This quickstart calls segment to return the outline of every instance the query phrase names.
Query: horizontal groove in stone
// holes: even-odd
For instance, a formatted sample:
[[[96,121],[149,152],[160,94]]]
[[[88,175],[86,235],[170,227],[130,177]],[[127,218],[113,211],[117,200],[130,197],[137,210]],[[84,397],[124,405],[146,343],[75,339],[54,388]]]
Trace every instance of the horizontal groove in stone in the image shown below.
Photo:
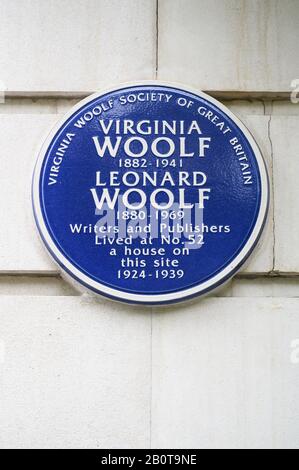
[[[202,89],[202,91],[218,99],[264,99],[279,100],[283,99],[288,100],[290,99],[290,90],[282,91],[254,91],[256,90],[249,91],[227,90],[208,90]],[[6,97],[15,99],[19,98],[42,99],[59,99],[63,98],[72,99],[82,99],[101,90],[92,90],[88,92],[84,91],[64,91],[60,92],[50,91],[35,91],[31,92],[13,91],[4,92]],[[127,85],[125,84],[120,84],[120,86]],[[189,88],[195,88],[194,86]],[[186,84],[187,88],[188,84]]]
[[[62,279],[58,270],[57,273],[52,271],[51,272],[31,271],[0,271],[0,282],[3,277],[10,277],[15,278],[20,277],[24,277],[36,279],[41,278],[53,278]],[[258,272],[241,272],[236,275],[233,279],[238,278],[246,279],[246,278],[250,279],[255,278],[293,278],[295,277],[299,279],[299,272],[280,272],[275,271],[266,273]]]
[[[80,292],[74,289],[71,284],[67,282],[59,275],[34,275],[30,274],[24,275],[6,275],[0,274],[0,295],[19,295],[24,296],[28,295],[51,296],[75,296],[80,295]]]

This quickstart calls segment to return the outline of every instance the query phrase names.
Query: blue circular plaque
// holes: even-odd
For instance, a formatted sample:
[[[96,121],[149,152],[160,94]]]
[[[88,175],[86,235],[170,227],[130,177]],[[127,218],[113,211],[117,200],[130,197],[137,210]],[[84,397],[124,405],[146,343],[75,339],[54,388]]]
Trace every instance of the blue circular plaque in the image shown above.
[[[264,226],[268,205],[268,178],[263,158],[253,138],[243,124],[223,105],[204,93],[159,82],[143,82],[107,90],[93,95],[76,105],[52,131],[41,149],[33,177],[33,203],[35,219],[41,236],[48,250],[63,270],[82,285],[97,293],[114,299],[133,303],[154,304],[172,303],[207,293],[227,280],[238,270],[254,248]]]

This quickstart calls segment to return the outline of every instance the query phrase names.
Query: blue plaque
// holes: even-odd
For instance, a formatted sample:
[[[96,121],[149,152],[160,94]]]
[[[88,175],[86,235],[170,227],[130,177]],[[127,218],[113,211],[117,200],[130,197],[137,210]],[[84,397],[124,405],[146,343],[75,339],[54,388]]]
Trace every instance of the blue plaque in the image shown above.
[[[164,304],[181,301],[211,291],[234,275],[251,253],[261,234],[266,218],[269,196],[267,172],[260,151],[246,127],[223,105],[204,93],[169,84],[142,82],[107,90],[88,97],[75,106],[52,131],[41,149],[34,173],[32,190],[34,214],[38,229],[47,248],[62,270],[88,289],[113,299],[134,303],[151,304]]]

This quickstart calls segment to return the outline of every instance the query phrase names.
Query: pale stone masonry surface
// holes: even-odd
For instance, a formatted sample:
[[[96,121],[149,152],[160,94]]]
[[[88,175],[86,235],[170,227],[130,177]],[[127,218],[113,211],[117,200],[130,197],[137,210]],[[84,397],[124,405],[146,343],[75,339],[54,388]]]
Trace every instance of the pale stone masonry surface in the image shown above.
[[[4,91],[4,103],[0,103],[1,169],[0,204],[0,448],[108,448],[299,447],[298,402],[299,372],[299,222],[298,155],[299,104],[290,102],[291,83],[299,77],[298,33],[299,29],[299,2],[295,0],[71,0],[0,0],[0,92]],[[128,306],[81,294],[58,274],[58,270],[40,242],[33,220],[30,198],[31,176],[40,145],[55,122],[81,98],[94,91],[122,82],[155,79],[177,82],[210,92],[241,118],[260,146],[269,172],[271,198],[268,221],[259,246],[237,277],[207,298],[163,309]]]

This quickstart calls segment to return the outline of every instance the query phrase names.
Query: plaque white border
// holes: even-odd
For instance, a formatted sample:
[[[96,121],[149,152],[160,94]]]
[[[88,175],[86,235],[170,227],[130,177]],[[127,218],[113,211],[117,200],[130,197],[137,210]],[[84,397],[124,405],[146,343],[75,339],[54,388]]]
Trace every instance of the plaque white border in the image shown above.
[[[251,253],[261,235],[266,219],[269,202],[269,185],[267,172],[264,160],[254,139],[244,124],[228,109],[224,105],[208,95],[202,92],[179,83],[150,80],[143,80],[136,82],[122,83],[97,92],[82,100],[69,111],[58,121],[49,134],[42,146],[35,166],[32,183],[32,200],[35,219],[41,236],[48,250],[59,266],[82,285],[96,293],[120,301],[152,305],[169,304],[189,299],[195,296],[202,295],[222,284],[237,272]],[[247,139],[254,152],[260,173],[261,185],[261,202],[256,222],[251,234],[243,248],[233,261],[213,277],[199,285],[169,293],[159,294],[137,294],[108,287],[101,283],[93,280],[74,266],[60,251],[52,239],[44,222],[40,203],[39,186],[42,165],[49,146],[55,135],[59,130],[74,113],[91,101],[108,93],[131,87],[144,85],[171,87],[201,97],[214,105],[224,112],[241,130]]]

